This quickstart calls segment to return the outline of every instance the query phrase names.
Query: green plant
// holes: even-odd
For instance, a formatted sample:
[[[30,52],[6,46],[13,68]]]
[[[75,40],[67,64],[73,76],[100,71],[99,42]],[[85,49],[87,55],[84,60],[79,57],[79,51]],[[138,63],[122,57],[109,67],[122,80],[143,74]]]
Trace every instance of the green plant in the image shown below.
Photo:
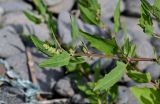
[[[125,24],[122,28],[120,21],[120,8],[121,0],[119,0],[114,13],[114,31],[110,35],[110,39],[104,39],[100,37],[84,32],[77,27],[76,20],[75,16],[71,16],[72,35],[73,41],[71,48],[63,47],[63,48],[57,39],[55,34],[56,32],[56,22],[52,19],[52,15],[47,9],[44,4],[42,0],[33,0],[38,11],[39,15],[38,17],[28,12],[24,12],[27,17],[32,21],[37,24],[44,22],[48,27],[50,33],[51,41],[44,42],[38,39],[37,37],[33,36],[30,37],[35,46],[41,51],[50,57],[39,65],[42,67],[59,67],[64,66],[68,69],[67,72],[69,73],[76,72],[80,72],[76,75],[84,76],[88,81],[87,85],[82,84],[77,80],[76,82],[79,89],[84,92],[87,98],[89,98],[91,103],[106,104],[111,104],[116,102],[117,98],[117,83],[122,77],[125,73],[133,80],[138,83],[149,83],[153,84],[154,88],[147,88],[131,87],[131,90],[141,104],[158,104],[160,96],[159,91],[160,86],[159,85],[159,81],[155,81],[151,79],[150,73],[144,73],[137,69],[136,66],[137,62],[142,61],[150,61],[159,63],[159,58],[147,58],[137,57],[135,52],[136,46],[130,42],[127,34],[127,30]],[[158,21],[160,21],[160,6],[159,8],[160,0],[155,0],[155,5],[151,5],[145,0],[141,0],[141,16],[139,20],[139,26],[142,27],[143,31],[151,36],[159,38],[160,36],[154,32],[152,20],[151,15],[155,16]],[[78,2],[80,10],[81,15],[80,16],[83,21],[90,24],[95,25],[99,27],[104,29],[106,27],[103,23],[101,19],[100,8],[101,10],[100,6],[96,0],[79,0]],[[116,67],[114,68],[108,73],[103,77],[100,73],[100,67],[97,63],[94,74],[95,81],[90,81],[88,77],[89,73],[91,72],[89,64],[86,63],[86,58],[93,58],[91,57],[107,58],[116,59]],[[115,34],[119,32],[123,28],[124,30],[124,47],[119,47],[116,42]],[[90,51],[83,41],[83,38],[89,42],[92,47],[93,47],[104,54],[94,53]],[[82,43],[81,46],[77,47],[75,44],[77,39]],[[77,48],[81,48],[81,52],[77,51]],[[108,96],[112,96],[109,100]]]

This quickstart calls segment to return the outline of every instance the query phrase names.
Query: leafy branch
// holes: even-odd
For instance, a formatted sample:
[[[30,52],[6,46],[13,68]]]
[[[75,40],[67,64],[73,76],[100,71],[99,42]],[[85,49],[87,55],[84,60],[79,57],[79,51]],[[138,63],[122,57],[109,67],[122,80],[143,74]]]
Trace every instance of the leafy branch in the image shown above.
[[[37,48],[49,57],[47,60],[43,61],[40,65],[42,67],[60,67],[64,66],[69,70],[66,70],[70,73],[78,70],[81,74],[88,79],[89,83],[85,86],[86,85],[81,85],[77,82],[78,88],[85,93],[85,95],[89,96],[92,103],[96,103],[100,104],[106,101],[107,96],[111,95],[113,97],[112,102],[113,104],[116,100],[116,93],[117,89],[113,89],[118,81],[122,78],[125,72],[134,82],[140,83],[151,83],[155,88],[145,88],[131,87],[131,90],[135,96],[136,96],[140,103],[145,104],[145,102],[149,100],[153,104],[157,104],[157,100],[150,98],[150,95],[154,96],[154,97],[159,99],[160,97],[157,93],[159,93],[160,85],[159,80],[152,80],[150,73],[144,73],[139,70],[135,65],[140,61],[149,61],[153,62],[160,63],[160,57],[153,58],[137,57],[135,52],[136,46],[130,42],[128,37],[127,30],[127,26],[124,26],[124,43],[123,47],[119,47],[116,41],[116,35],[122,28],[120,18],[120,12],[121,0],[119,0],[116,6],[114,13],[114,32],[110,33],[111,39],[106,39],[90,34],[79,29],[77,25],[75,16],[71,16],[71,20],[72,36],[73,39],[71,49],[69,49],[66,47],[63,49],[57,38],[55,34],[56,32],[56,22],[52,19],[52,15],[47,9],[42,0],[33,0],[37,9],[39,12],[39,16],[36,16],[28,12],[24,12],[28,19],[32,21],[37,24],[45,22],[48,27],[52,41],[53,42],[44,42],[40,40],[35,36],[31,36],[32,41]],[[158,21],[160,21],[160,8],[158,4],[160,4],[160,0],[155,0],[154,5],[150,5],[146,0],[141,0],[141,16],[139,20],[139,25],[143,30],[147,34],[154,37],[160,38],[159,34],[154,33],[152,19],[152,15],[155,16]],[[80,18],[86,23],[94,25],[104,29],[106,27],[101,19],[101,10],[100,5],[97,0],[80,0],[78,1],[80,12]],[[88,58],[95,58],[93,57],[102,58],[108,58],[116,60],[116,65],[108,74],[107,72],[103,78],[100,72],[100,67],[96,67],[95,75],[96,81],[89,81],[88,73],[91,73],[90,68],[87,73],[87,69],[91,65],[88,65],[84,58],[84,56]],[[103,54],[94,53],[90,51],[88,45],[85,44],[84,39],[90,44],[90,46],[96,49]],[[82,46],[75,46],[77,40],[80,40]],[[147,92],[147,96],[145,96],[145,92]],[[78,48],[81,50],[76,50]]]

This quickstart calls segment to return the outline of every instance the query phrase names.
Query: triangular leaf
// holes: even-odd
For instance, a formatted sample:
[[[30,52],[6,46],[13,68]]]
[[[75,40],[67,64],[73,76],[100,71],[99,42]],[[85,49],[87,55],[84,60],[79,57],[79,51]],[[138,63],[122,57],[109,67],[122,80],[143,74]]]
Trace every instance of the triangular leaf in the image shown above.
[[[117,62],[117,65],[110,73],[106,74],[104,78],[100,79],[97,83],[94,89],[95,90],[103,90],[108,89],[114,85],[114,84],[120,80],[124,73],[126,69],[126,64],[125,64],[122,62]]]

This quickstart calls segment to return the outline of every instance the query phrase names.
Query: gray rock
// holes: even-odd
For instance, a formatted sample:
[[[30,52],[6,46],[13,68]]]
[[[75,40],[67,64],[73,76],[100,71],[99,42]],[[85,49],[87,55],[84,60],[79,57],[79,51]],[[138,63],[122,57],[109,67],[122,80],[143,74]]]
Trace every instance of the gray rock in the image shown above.
[[[148,66],[145,70],[145,71],[150,73],[152,77],[152,79],[156,80],[157,79],[159,78],[160,74],[160,65],[156,64],[152,64]]]
[[[118,102],[116,103],[121,104],[139,104],[137,100],[132,93],[129,88],[121,86],[119,86],[118,89]]]
[[[75,93],[72,87],[70,80],[64,79],[60,79],[56,84],[54,90],[56,93],[64,97],[72,97],[74,94]]]
[[[133,14],[140,14],[140,4],[141,6],[140,0],[126,0],[125,5],[125,9],[128,13]],[[148,0],[149,3],[153,4],[154,2],[154,0]]]
[[[44,3],[48,6],[57,5],[57,4],[62,2],[62,0],[44,0]]]
[[[98,0],[99,4],[100,2],[101,8],[102,19],[106,18],[110,18],[113,17],[114,13],[114,10],[118,2],[118,0],[111,0],[113,1],[105,0]],[[121,5],[121,11],[125,10],[124,9],[124,4],[122,0]]]
[[[24,95],[20,94],[22,93],[19,89],[10,87],[8,86],[1,86],[0,95],[0,104],[20,104],[25,103],[24,99],[25,101]]]
[[[138,57],[152,58],[156,58],[155,57],[152,45],[147,41],[142,40],[140,41],[134,41],[136,45],[136,52]],[[153,63],[151,62],[147,62],[143,61],[138,63],[138,67],[143,70],[144,69],[149,65]]]
[[[50,9],[48,10],[54,13],[59,13],[63,11],[67,11],[71,10],[72,6],[73,7],[75,0],[61,0],[61,2],[60,2],[55,5],[50,5],[48,9]]]
[[[81,94],[75,94],[71,99],[71,103],[76,104],[80,104],[78,103],[83,104],[89,104],[90,103],[88,99],[84,98]]]
[[[37,49],[33,48],[32,51],[33,59],[35,66],[34,64],[35,72],[38,82],[38,86],[39,85],[42,91],[44,91],[51,92],[51,91],[55,85],[58,80],[64,76],[64,70],[60,68],[40,68],[38,65],[39,63],[47,59],[46,56],[44,56],[41,52],[37,52]]]
[[[152,45],[153,45],[158,56],[160,56],[160,43],[159,39],[156,38],[152,38],[151,41]]]
[[[10,13],[3,16],[2,20],[3,20],[2,22],[3,26],[7,26],[9,25],[13,27],[17,32],[20,35],[28,35],[35,34],[39,39],[43,40],[47,40],[51,37],[49,37],[49,33],[48,29],[46,25],[42,23],[43,24],[37,25],[35,24],[29,20],[28,19],[24,14],[20,12],[15,12],[17,13]]]
[[[12,1],[18,2],[16,1],[23,1],[21,0],[0,0],[0,3]]]
[[[10,66],[14,68],[15,71],[19,74],[20,74],[20,77],[26,80],[29,80],[29,74],[27,64],[27,59],[25,54],[23,53],[19,53],[21,54],[17,54],[13,56],[7,58],[6,60]]]
[[[6,58],[13,55],[17,54],[21,52],[24,52],[25,49],[23,44],[21,40],[17,34],[12,27],[7,27],[0,30],[0,57],[2,57]]]
[[[58,21],[58,31],[60,36],[62,40],[62,43],[67,44],[71,43],[72,42],[71,31],[71,25],[70,14],[67,12],[62,12],[59,14]]]
[[[23,12],[25,10],[31,10],[32,8],[30,5],[24,2],[20,1],[7,1],[0,3],[0,7],[3,8],[5,13],[11,12],[22,11]]]

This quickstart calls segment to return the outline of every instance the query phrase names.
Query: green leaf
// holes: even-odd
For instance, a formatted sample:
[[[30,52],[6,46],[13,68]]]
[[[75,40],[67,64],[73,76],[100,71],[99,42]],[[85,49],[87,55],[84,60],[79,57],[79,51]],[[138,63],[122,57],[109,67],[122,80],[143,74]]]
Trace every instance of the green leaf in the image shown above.
[[[70,56],[70,54],[65,51],[60,54],[55,55],[52,57],[51,57],[48,59],[44,61],[40,64],[40,67],[59,67],[64,66],[69,64]]]
[[[84,63],[85,61],[83,57],[72,57],[70,60],[69,64],[66,66],[68,70],[66,71],[71,72],[72,72],[76,70],[78,64]]]
[[[152,7],[147,0],[140,0],[141,2],[141,6],[143,6],[143,8],[147,11],[151,11],[152,9]]]
[[[114,12],[114,31],[117,32],[120,30],[120,8],[121,0],[119,0]]]
[[[142,3],[141,6],[141,18],[139,20],[139,26],[142,28],[144,32],[150,35],[154,34],[153,33],[153,26],[152,19],[150,15],[150,13],[148,9],[149,8],[151,8],[149,4],[149,6],[145,6],[149,3],[144,4],[146,3]],[[142,1],[144,2],[145,1],[147,1],[145,0],[144,1],[143,0],[140,1]]]
[[[91,43],[91,47],[92,46],[100,51],[101,51],[107,54],[113,54],[117,52],[117,45],[115,39],[110,40],[108,39],[103,39],[99,37],[92,35],[91,35],[88,33],[81,31],[80,32],[80,33],[85,39]]]
[[[54,56],[54,53],[50,51],[44,47],[44,43],[45,45],[46,43],[40,40],[36,37],[34,36],[30,36],[31,39],[33,43],[40,51],[49,56]],[[53,47],[48,47],[51,48]]]
[[[160,23],[160,7],[155,6],[154,5],[152,9],[152,13],[156,18]]]
[[[77,64],[76,63],[72,63],[70,61],[68,65],[66,65],[67,71],[68,72],[74,72],[77,68]]]
[[[41,23],[41,19],[37,17],[33,14],[29,12],[25,11],[24,12],[25,16],[30,20],[36,24],[40,24]]]
[[[106,74],[104,78],[100,79],[97,83],[95,88],[93,89],[96,90],[106,90],[113,86],[114,84],[120,80],[124,73],[126,69],[126,64],[125,64],[122,62],[117,62],[117,65],[110,73]]]
[[[128,57],[132,57],[136,56],[136,45],[132,44],[131,44],[130,48],[131,47],[129,52]]]
[[[132,44],[129,40],[127,29],[126,23],[124,26],[124,43],[123,52],[126,56],[127,57],[134,57],[136,55],[135,48],[136,50],[136,45]]]
[[[126,23],[125,22],[124,29],[124,42],[123,53],[127,55],[128,56],[130,49],[130,45],[131,45],[129,40],[128,35]]]
[[[40,13],[41,14],[44,16],[46,15],[47,10],[45,5],[43,1],[44,0],[33,0],[34,3],[36,7]]]
[[[71,16],[71,22],[72,32],[72,36],[73,42],[75,42],[78,36],[79,32],[76,22],[76,17],[75,16]]]
[[[145,73],[139,72],[135,70],[133,71],[134,70],[129,70],[128,73],[127,73],[130,78],[136,82],[141,83],[147,83],[151,81],[151,77],[150,73]]]
[[[159,104],[160,94],[159,95],[160,91],[160,90],[159,90],[152,88],[143,88],[135,87],[131,87],[131,90],[134,95],[138,100],[140,104]]]
[[[155,0],[154,5],[153,6],[158,8],[159,10],[160,8],[160,0]]]
[[[100,16],[101,18],[100,13],[100,4],[96,1],[98,0],[87,0],[83,1],[85,0],[80,0],[79,3],[80,11],[82,20],[85,22],[90,23],[88,24],[100,25],[101,23]]]
[[[57,29],[56,25],[57,27],[57,24],[55,20],[53,20],[52,15],[50,12],[49,14],[47,23],[49,31],[49,34],[52,40],[52,43],[57,47],[55,48],[60,48],[61,47],[55,35]]]
[[[115,104],[113,103],[116,102],[118,97],[118,86],[116,84],[110,88],[108,92],[109,94],[110,97],[111,95],[110,102],[111,104]]]

